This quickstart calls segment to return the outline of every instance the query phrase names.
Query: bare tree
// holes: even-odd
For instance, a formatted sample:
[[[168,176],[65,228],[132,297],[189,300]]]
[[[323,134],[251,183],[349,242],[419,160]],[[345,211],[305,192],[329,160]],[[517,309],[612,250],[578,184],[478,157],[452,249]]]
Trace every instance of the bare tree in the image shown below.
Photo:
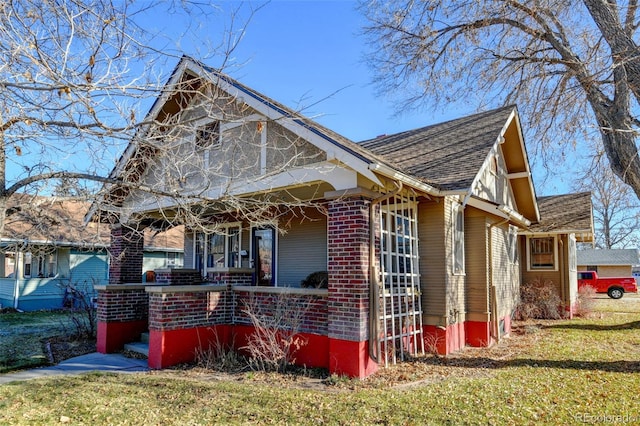
[[[164,88],[168,73],[183,55],[169,45],[165,35],[154,33],[140,26],[140,16],[178,12],[192,17],[192,26],[214,18],[222,21],[214,5],[197,2],[126,2],[102,0],[55,1],[49,0],[17,0],[0,2],[0,234],[7,217],[21,210],[32,208],[36,205],[22,194],[55,194],[59,196],[84,199],[104,184],[116,184],[128,188],[141,187],[137,182],[109,175],[109,171],[128,143],[153,123],[145,113]],[[234,28],[236,16],[233,11],[228,18],[226,38],[214,46],[205,45],[205,39],[199,43],[207,48],[207,55],[215,57],[218,65],[223,66],[241,38],[242,31]]]
[[[533,2],[515,0],[419,1],[409,0],[393,2],[370,0],[361,4],[370,22],[366,30],[374,49],[370,61],[378,76],[376,81],[382,89],[393,93],[405,88],[410,93],[406,98],[408,106],[432,105],[441,106],[461,99],[482,106],[486,103],[518,104],[535,133],[528,143],[546,160],[564,157],[568,147],[585,138],[598,137],[601,141],[613,172],[640,197],[640,161],[636,144],[638,125],[638,103],[640,91],[640,49],[636,42],[638,35],[638,5],[636,1],[585,0],[577,2],[562,0],[545,0]]]
[[[579,191],[592,191],[594,225],[596,229],[596,247],[605,249],[637,247],[640,240],[637,232],[640,227],[640,209],[638,202],[630,188],[619,180],[613,173],[602,156],[597,156],[594,160],[588,163],[591,167],[586,170],[581,178],[576,181],[575,189]]]

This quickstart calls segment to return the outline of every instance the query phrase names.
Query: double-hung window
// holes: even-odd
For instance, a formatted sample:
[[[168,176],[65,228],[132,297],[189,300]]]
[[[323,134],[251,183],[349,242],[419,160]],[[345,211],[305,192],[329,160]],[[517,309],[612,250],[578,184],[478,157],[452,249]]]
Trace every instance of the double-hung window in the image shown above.
[[[464,241],[464,209],[460,206],[456,206],[454,209],[454,221],[453,244],[453,270],[454,274],[465,274]]]

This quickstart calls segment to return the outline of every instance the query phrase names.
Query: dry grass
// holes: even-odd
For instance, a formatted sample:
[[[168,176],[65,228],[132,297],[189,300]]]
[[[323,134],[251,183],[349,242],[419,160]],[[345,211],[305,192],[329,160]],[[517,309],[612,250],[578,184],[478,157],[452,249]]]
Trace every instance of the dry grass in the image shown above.
[[[58,377],[0,386],[0,424],[55,424],[64,419],[71,424],[174,424],[177,418],[184,424],[382,424],[446,424],[545,425],[593,423],[593,419],[617,418],[631,425],[640,421],[637,398],[640,393],[640,312],[624,313],[606,311],[610,306],[639,311],[640,299],[629,298],[630,304],[611,305],[608,299],[595,298],[596,315],[574,320],[532,320],[516,323],[512,336],[490,348],[470,348],[446,357],[426,356],[383,370],[363,381],[334,377],[309,372],[305,375],[249,372],[227,374],[199,368],[169,370],[129,375],[91,374],[78,377]]]

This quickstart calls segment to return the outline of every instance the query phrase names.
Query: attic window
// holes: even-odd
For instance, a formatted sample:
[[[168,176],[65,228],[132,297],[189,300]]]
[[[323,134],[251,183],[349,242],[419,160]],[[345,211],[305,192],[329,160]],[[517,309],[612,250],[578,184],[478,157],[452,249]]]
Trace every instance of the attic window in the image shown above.
[[[220,121],[213,121],[201,126],[196,129],[196,146],[200,148],[209,148],[221,145],[220,144]]]

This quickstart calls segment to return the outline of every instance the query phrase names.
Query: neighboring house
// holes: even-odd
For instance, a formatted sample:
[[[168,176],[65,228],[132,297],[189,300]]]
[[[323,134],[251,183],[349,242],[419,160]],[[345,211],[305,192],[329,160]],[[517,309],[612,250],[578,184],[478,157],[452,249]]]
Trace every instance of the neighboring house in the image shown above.
[[[520,232],[521,238],[520,248],[523,258],[522,279],[523,283],[538,280],[542,282],[548,281],[554,283],[569,316],[573,315],[577,299],[577,274],[576,243],[592,243],[594,239],[591,193],[587,192],[552,196],[538,197],[538,204],[541,220],[527,229]]]
[[[51,197],[18,195],[13,198],[15,211],[7,219],[0,243],[0,307],[11,307],[26,311],[62,308],[65,303],[65,288],[68,305],[74,302],[68,291],[70,286],[85,293],[90,301],[95,296],[94,285],[108,283],[109,243],[110,233],[108,227],[91,223],[85,226],[83,219],[90,205],[86,202],[61,200]],[[170,233],[146,233],[146,242],[143,259],[147,271],[160,267],[182,266],[183,248],[183,235],[178,229]]]
[[[633,276],[634,267],[640,266],[640,262],[637,249],[590,249],[586,250],[578,250],[577,255],[578,271],[596,271],[600,277],[628,277]]]
[[[182,203],[122,187],[109,187],[104,200],[94,205],[87,218],[112,221],[120,208],[120,227],[112,226],[113,255],[109,285],[99,286],[98,351],[113,352],[149,330],[149,366],[160,368],[193,359],[194,349],[215,340],[241,349],[255,330],[242,308],[256,300],[266,309],[285,293],[295,297],[291,310],[303,305],[307,313],[299,333],[307,342],[296,354],[297,363],[328,368],[333,373],[364,377],[383,365],[426,348],[449,354],[467,345],[487,346],[509,332],[519,293],[522,256],[517,235],[541,221],[517,109],[511,106],[357,144],[224,75],[186,57],[178,65],[161,96],[148,114],[149,121],[182,124],[151,129],[132,140],[111,176],[202,200],[197,228],[185,227],[185,267],[193,269],[156,271],[160,286],[138,285],[142,264],[121,261],[118,252],[139,253],[141,236],[128,225],[129,218],[170,219],[181,210]],[[300,283],[310,272],[328,271],[328,289],[300,288]],[[270,223],[247,218],[272,214]],[[255,216],[237,206],[255,206]],[[209,280],[208,285],[193,285],[203,276]],[[281,200],[258,212],[267,201]],[[188,164],[178,162],[188,155]],[[559,245],[563,237],[553,238]]]

